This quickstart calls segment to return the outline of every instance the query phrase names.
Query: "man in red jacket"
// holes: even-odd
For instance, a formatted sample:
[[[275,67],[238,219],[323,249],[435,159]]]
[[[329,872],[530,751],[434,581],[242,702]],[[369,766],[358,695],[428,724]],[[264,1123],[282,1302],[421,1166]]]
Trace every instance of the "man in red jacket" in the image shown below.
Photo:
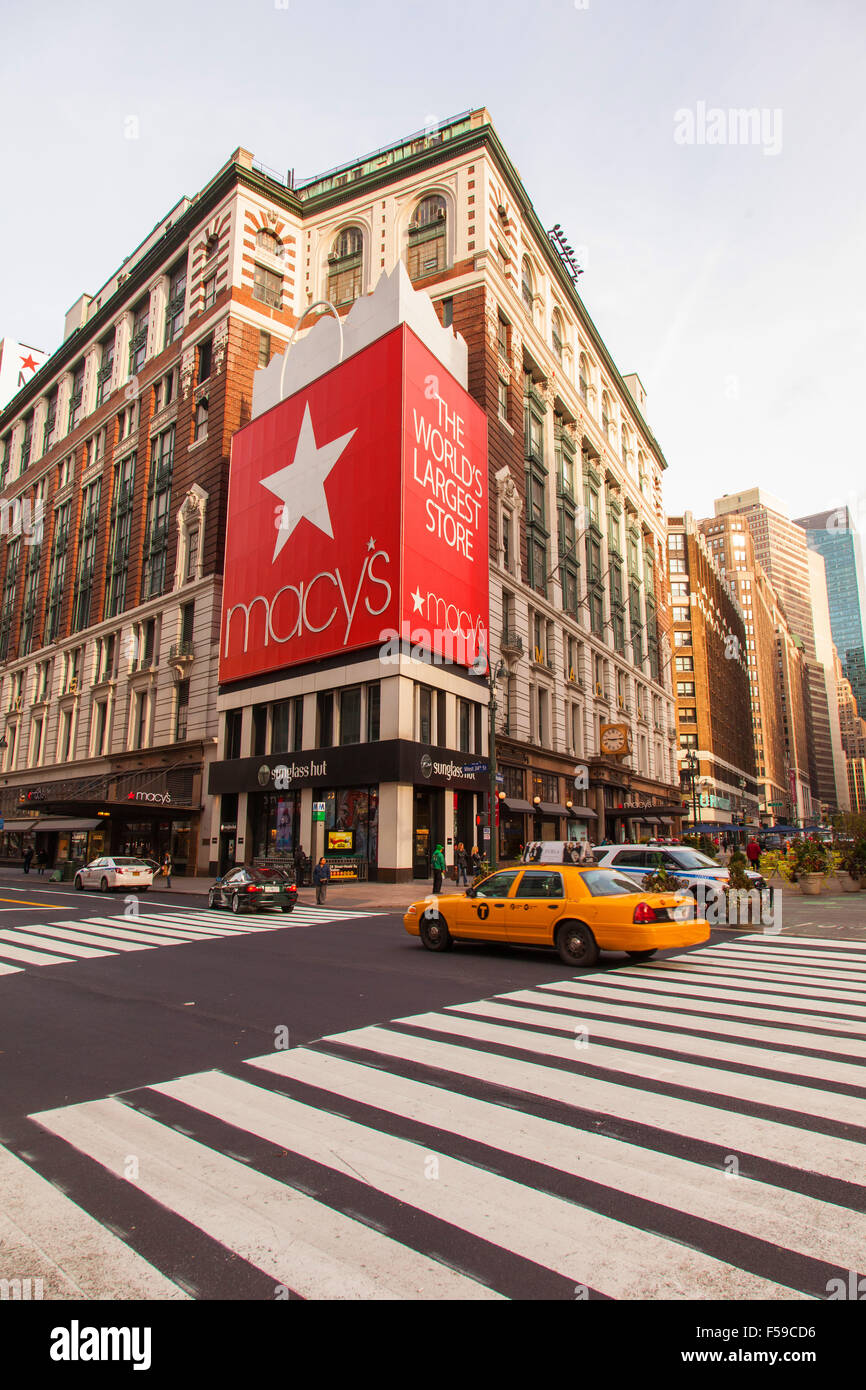
[[[757,869],[761,852],[760,846],[757,841],[752,837],[746,847],[746,854],[753,869]]]

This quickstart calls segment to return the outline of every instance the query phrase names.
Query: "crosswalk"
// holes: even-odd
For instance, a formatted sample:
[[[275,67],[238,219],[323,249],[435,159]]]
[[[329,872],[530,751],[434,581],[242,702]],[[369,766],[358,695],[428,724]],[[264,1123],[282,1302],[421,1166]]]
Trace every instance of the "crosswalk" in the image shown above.
[[[14,974],[26,969],[51,965],[62,965],[108,956],[283,929],[328,924],[381,915],[371,911],[351,911],[297,904],[290,914],[266,913],[235,916],[227,911],[191,909],[128,913],[119,911],[113,916],[92,916],[58,921],[31,923],[18,927],[0,927],[0,975]]]
[[[866,943],[753,936],[654,962],[599,971],[333,1035],[318,1042],[28,1117],[14,1145],[0,1151],[0,1187],[12,1195],[3,1218],[46,1264],[46,1297],[78,1297],[495,1300],[520,1298],[794,1300],[827,1298],[834,1281],[866,1267]],[[99,1241],[120,1247],[117,1268],[87,1254]]]

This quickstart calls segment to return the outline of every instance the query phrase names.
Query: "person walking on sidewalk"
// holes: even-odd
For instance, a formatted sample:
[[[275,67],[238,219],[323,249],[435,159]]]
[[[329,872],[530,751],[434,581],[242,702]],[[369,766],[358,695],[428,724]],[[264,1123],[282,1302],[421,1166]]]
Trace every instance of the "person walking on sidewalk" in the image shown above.
[[[432,858],[433,880],[433,895],[441,894],[443,874],[445,869],[445,863],[444,850],[442,845],[438,844]]]
[[[460,885],[461,877],[467,887],[469,883],[468,872],[468,859],[466,850],[462,841],[457,843],[455,854],[456,874],[455,876],[458,887]]]
[[[316,889],[316,901],[317,905],[323,905],[325,902],[327,887],[330,877],[330,869],[324,857],[322,855],[313,872],[313,879]]]
[[[750,865],[753,870],[757,869],[760,858],[761,852],[760,846],[753,836],[749,841],[746,847],[746,852]]]
[[[32,847],[28,847],[25,852],[23,858],[23,871],[25,874],[29,874],[31,865],[34,855],[34,851]]]
[[[161,872],[166,881],[166,888],[171,890],[171,884],[172,862],[170,852],[166,851],[162,864]]]

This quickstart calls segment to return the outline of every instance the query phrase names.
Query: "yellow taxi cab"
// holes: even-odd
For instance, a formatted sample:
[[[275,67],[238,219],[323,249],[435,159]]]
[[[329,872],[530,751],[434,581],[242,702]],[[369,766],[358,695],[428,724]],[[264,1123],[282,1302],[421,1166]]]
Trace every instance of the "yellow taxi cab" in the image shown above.
[[[405,929],[431,951],[449,950],[457,939],[555,947],[566,964],[585,967],[596,964],[601,950],[624,951],[634,960],[650,959],[659,949],[680,948],[701,943],[709,938],[709,923],[695,914],[695,901],[689,893],[643,891],[638,882],[615,870],[591,866],[581,867],[563,864],[497,870],[462,893],[429,898],[412,904],[403,917]]]

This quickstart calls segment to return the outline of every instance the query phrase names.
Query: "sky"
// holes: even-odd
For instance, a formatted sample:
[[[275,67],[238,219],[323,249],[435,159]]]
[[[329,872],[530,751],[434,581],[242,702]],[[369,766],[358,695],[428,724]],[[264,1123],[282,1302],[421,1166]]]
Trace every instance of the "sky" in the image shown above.
[[[0,221],[0,334],[51,351],[62,339],[64,313],[84,291],[93,293],[182,195],[196,193],[240,145],[276,171],[294,168],[299,181],[470,108],[486,105],[545,227],[558,222],[584,259],[581,294],[621,373],[637,371],[647,391],[646,416],[668,462],[664,496],[669,513],[711,514],[714,497],[758,485],[784,499],[793,517],[846,503],[866,532],[866,478],[857,406],[864,397],[866,274],[863,174],[866,7],[861,0],[540,0],[442,0],[435,6],[374,0],[361,4],[332,0],[152,0],[140,7],[89,0],[83,8],[45,0],[5,12],[0,74],[6,214]],[[747,108],[761,113],[756,131],[743,141],[727,113]]]

